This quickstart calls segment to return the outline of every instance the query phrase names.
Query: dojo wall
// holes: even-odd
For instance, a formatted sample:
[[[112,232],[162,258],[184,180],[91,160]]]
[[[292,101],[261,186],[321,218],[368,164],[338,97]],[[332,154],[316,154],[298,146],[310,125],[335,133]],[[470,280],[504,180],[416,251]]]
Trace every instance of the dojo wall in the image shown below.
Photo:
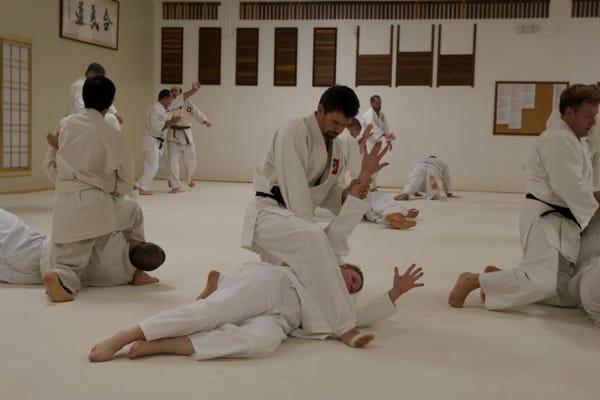
[[[145,108],[154,100],[153,85],[152,43],[154,2],[147,0],[126,0],[120,2],[119,47],[117,51],[59,38],[59,0],[0,0],[0,34],[32,39],[32,172],[30,176],[18,177],[0,177],[0,193],[35,190],[52,187],[41,167],[47,146],[45,137],[46,133],[54,129],[66,111],[68,91],[71,83],[81,76],[90,62],[95,61],[105,66],[109,76],[118,87],[115,103],[124,119],[123,132],[127,137],[131,150],[139,149],[140,138],[143,133]],[[132,151],[135,159],[137,175],[141,173],[143,157],[140,151]]]
[[[358,87],[357,92],[361,101],[361,112],[367,109],[369,96],[376,93],[382,95],[384,111],[388,117],[390,127],[399,137],[394,150],[389,156],[390,166],[380,174],[380,185],[400,187],[404,184],[413,161],[424,154],[436,154],[447,161],[451,168],[454,186],[458,189],[523,192],[525,180],[523,166],[534,137],[493,136],[494,82],[498,80],[564,80],[588,83],[600,81],[600,46],[596,39],[600,34],[600,22],[596,19],[571,19],[569,1],[552,1],[548,20],[413,21],[237,21],[237,10],[230,16],[231,2],[222,2],[219,13],[220,21],[162,21],[159,0],[155,10],[154,60],[157,67],[154,73],[155,93],[160,87],[160,27],[165,26],[184,26],[184,78],[186,87],[197,77],[198,26],[221,26],[223,35],[221,85],[203,87],[193,100],[215,124],[212,129],[196,128],[199,163],[196,177],[201,179],[243,181],[251,181],[254,167],[265,151],[276,128],[289,118],[307,114],[315,108],[323,88],[312,88],[313,27],[338,27],[337,68],[337,82],[353,86],[355,81],[356,25],[361,25],[361,53],[389,52],[389,25],[401,23],[401,51],[429,50],[431,23],[441,23],[443,28],[442,53],[470,53],[472,45],[472,24],[478,23],[475,87]],[[274,27],[298,26],[298,86],[291,87],[273,87]],[[235,86],[235,31],[236,27],[259,27],[259,86]],[[520,24],[539,24],[538,34],[517,34],[516,27]]]

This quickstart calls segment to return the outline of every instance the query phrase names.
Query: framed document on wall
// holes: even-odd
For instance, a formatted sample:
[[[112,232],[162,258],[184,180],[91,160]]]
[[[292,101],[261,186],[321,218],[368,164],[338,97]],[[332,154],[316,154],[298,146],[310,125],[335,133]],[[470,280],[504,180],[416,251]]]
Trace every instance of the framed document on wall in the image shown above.
[[[60,0],[60,25],[59,32],[61,38],[69,39],[116,50],[118,49],[119,5],[119,1],[115,0]]]
[[[546,82],[540,81],[504,81],[495,83],[495,93],[493,135],[514,135],[533,136],[541,134],[545,129],[547,120],[554,109],[558,108],[561,92],[568,87],[569,82],[563,81]]]

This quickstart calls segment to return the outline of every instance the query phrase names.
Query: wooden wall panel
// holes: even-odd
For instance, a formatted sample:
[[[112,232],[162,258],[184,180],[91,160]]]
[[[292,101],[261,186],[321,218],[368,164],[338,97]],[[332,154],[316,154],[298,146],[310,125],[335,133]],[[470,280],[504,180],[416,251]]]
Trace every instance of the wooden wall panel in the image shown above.
[[[600,17],[600,0],[572,0],[571,13],[572,18],[596,18]]]
[[[258,83],[258,50],[259,28],[237,28],[236,43],[236,85],[243,85],[256,86]]]
[[[313,87],[323,86],[327,87],[336,84],[337,37],[337,28],[314,28],[313,45]]]
[[[470,86],[474,87],[475,67],[476,40],[477,32],[477,26],[475,23],[473,34],[473,54],[457,54],[447,55],[441,54],[441,45],[442,29],[440,24],[438,28],[438,57],[437,80],[437,86]]]
[[[221,3],[219,2],[162,2],[162,18],[165,20],[218,20],[218,9]]]
[[[376,86],[378,85],[391,86],[392,74],[392,58],[393,50],[392,46],[393,38],[393,26],[391,26],[390,33],[390,54],[362,55],[359,53],[360,33],[360,25],[357,29],[357,43],[356,52],[357,56],[356,63],[356,81],[355,86],[363,85],[368,86]]]
[[[274,65],[274,86],[296,86],[297,80],[297,56],[298,28],[275,28]]]
[[[199,58],[198,75],[198,79],[202,84],[215,85],[219,85],[221,82],[221,27],[211,27],[209,28],[199,28],[199,47],[198,54]]]
[[[183,80],[183,28],[175,27],[163,27],[161,34],[161,84],[181,84]]]
[[[397,31],[396,75],[396,86],[433,86],[433,70],[434,48],[434,34],[435,26],[432,24],[431,37],[431,51],[407,52],[400,52],[400,27],[398,24]]]

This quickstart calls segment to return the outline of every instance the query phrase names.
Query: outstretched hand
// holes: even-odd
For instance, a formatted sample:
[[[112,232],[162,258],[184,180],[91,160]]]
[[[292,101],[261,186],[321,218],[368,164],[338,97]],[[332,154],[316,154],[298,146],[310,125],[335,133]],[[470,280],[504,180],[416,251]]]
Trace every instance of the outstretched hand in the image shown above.
[[[379,163],[385,155],[389,149],[387,146],[381,151],[382,146],[382,142],[377,142],[372,149],[371,152],[364,152],[362,162],[361,169],[361,173],[365,173],[371,176],[375,174],[388,165],[390,163]]]
[[[192,89],[196,90],[196,91],[200,89],[201,85],[202,85],[201,82],[197,81],[194,81],[192,84]]]
[[[394,267],[394,271],[393,286],[388,293],[391,301],[394,302],[401,295],[414,288],[424,286],[424,284],[418,282],[423,275],[422,268],[412,264],[405,272],[402,276],[401,274],[400,276],[398,267]]]

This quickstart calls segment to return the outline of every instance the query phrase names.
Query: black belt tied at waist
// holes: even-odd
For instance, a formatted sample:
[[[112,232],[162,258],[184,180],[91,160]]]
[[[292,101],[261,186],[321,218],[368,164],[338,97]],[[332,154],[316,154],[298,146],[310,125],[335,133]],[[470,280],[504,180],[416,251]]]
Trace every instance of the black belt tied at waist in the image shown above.
[[[257,197],[263,197],[270,198],[277,201],[277,203],[281,206],[285,208],[287,208],[281,192],[279,187],[274,185],[271,189],[271,193],[268,193],[257,191],[256,194]]]
[[[192,127],[190,126],[171,126],[171,129],[176,130],[184,130],[189,129]]]
[[[581,230],[581,226],[570,209],[569,208],[556,205],[549,203],[538,198],[530,193],[526,193],[526,199],[530,199],[535,200],[541,202],[545,204],[551,208],[551,210],[545,211],[539,216],[542,217],[549,214],[556,213],[560,214],[561,216],[574,222]]]
[[[162,149],[164,141],[165,141],[165,139],[161,137],[151,136],[155,139],[159,141],[159,150]]]

